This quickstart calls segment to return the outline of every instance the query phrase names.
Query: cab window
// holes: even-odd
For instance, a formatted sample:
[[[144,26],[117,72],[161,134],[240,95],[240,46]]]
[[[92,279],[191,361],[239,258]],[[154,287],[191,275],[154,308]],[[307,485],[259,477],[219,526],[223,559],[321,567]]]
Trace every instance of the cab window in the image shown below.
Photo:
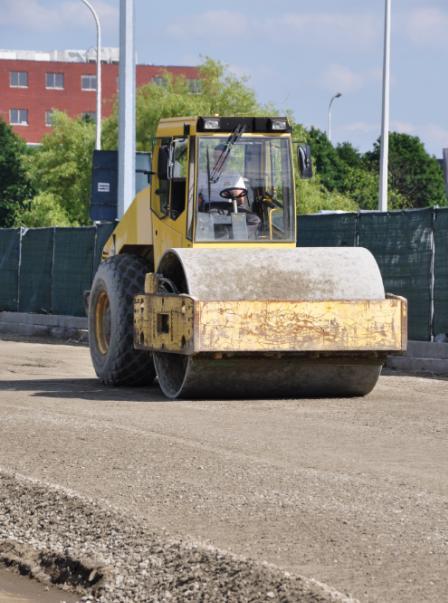
[[[156,197],[154,211],[161,216],[168,216],[175,221],[181,215],[185,208],[187,167],[188,157],[188,140],[184,138],[180,139],[163,140],[158,152],[158,165],[157,169],[158,185],[155,190]]]
[[[169,165],[171,172],[169,175],[171,176],[170,199],[170,217],[175,220],[185,210],[186,188],[187,169],[188,159],[188,143],[187,139],[175,139],[172,143],[172,157]]]
[[[255,137],[245,136],[236,141],[232,141],[227,137],[200,137],[198,152],[196,241],[232,240],[243,241],[292,241],[294,236],[294,187],[289,140],[281,137]]]

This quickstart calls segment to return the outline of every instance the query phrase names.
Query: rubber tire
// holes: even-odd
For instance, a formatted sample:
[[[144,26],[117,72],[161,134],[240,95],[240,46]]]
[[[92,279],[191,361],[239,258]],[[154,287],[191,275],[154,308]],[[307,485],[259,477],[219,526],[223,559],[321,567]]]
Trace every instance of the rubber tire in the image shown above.
[[[155,371],[152,356],[149,352],[134,349],[133,342],[134,319],[133,306],[134,296],[144,291],[144,283],[145,275],[149,270],[144,260],[140,257],[128,254],[121,254],[108,259],[100,264],[93,281],[89,302],[89,344],[92,361],[96,374],[104,384],[117,386],[122,385],[134,386],[152,384],[155,377]],[[96,307],[101,292],[106,292],[109,301],[110,313],[110,340],[107,352],[103,354],[99,349],[96,336]]]

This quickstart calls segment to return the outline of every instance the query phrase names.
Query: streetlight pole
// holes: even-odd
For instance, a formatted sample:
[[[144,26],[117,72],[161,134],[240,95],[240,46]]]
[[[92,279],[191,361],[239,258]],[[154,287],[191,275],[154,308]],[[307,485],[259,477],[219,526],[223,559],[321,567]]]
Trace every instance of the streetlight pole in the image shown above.
[[[135,95],[135,60],[134,27],[135,23],[134,14],[134,0],[120,0],[120,44],[119,67],[119,138],[118,161],[118,218],[121,218],[131,203],[135,195],[135,167],[136,145],[136,118]]]
[[[328,128],[327,133],[329,141],[331,142],[332,133],[331,130],[331,113],[332,105],[335,100],[336,99],[341,97],[343,95],[339,92],[333,96],[330,101],[328,109]]]
[[[389,131],[390,109],[390,59],[391,37],[391,0],[385,0],[385,15],[384,38],[383,87],[382,110],[381,158],[380,159],[380,172],[379,199],[378,210],[385,212],[388,210],[388,170],[389,148]]]
[[[95,148],[100,151],[101,148],[101,124],[102,116],[101,116],[102,100],[101,65],[101,30],[99,18],[95,10],[89,0],[82,0],[83,3],[89,8],[94,18],[96,26],[97,36],[97,49],[96,72],[96,141]]]

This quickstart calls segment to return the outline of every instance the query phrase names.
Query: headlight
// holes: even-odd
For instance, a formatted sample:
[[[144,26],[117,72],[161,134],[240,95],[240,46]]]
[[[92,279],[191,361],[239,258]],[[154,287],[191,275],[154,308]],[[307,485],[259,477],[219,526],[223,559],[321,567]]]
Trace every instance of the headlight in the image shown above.
[[[271,130],[274,131],[286,131],[288,128],[288,124],[287,119],[283,118],[272,118],[271,121]]]
[[[203,129],[206,130],[218,130],[220,127],[220,122],[219,118],[204,118],[203,123]]]

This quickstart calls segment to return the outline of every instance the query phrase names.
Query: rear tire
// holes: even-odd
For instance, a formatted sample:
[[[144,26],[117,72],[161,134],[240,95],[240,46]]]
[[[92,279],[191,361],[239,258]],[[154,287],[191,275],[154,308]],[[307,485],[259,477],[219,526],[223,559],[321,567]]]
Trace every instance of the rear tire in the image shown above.
[[[92,285],[89,303],[89,347],[95,371],[102,382],[108,385],[145,385],[153,383],[155,375],[152,353],[134,349],[134,325],[133,302],[134,296],[144,292],[144,282],[148,267],[142,258],[128,254],[121,254],[102,262],[99,266]]]

